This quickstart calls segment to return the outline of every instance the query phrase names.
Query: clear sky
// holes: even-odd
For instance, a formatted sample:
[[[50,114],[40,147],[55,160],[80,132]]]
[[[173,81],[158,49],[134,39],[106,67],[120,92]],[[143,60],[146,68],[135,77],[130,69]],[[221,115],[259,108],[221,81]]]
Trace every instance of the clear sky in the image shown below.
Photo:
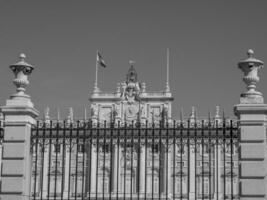
[[[200,116],[207,116],[209,110],[214,113],[215,106],[219,105],[224,108],[227,116],[233,116],[233,106],[238,103],[240,93],[245,90],[245,86],[241,79],[243,75],[237,67],[237,62],[246,58],[246,51],[250,48],[254,49],[257,58],[267,62],[267,47],[266,43],[267,31],[267,1],[253,1],[249,0],[231,1],[188,1],[168,0],[102,1],[62,1],[26,1],[0,0],[0,102],[3,106],[7,98],[16,91],[12,83],[14,76],[8,66],[17,61],[19,53],[24,52],[27,56],[26,61],[34,65],[35,69],[30,77],[30,85],[26,92],[31,95],[36,108],[42,113],[45,107],[49,106],[51,115],[55,117],[57,107],[61,110],[62,118],[66,117],[68,107],[73,107],[75,118],[81,118],[84,107],[89,107],[88,97],[92,91],[95,77],[95,69],[96,49],[100,50],[107,64],[107,68],[100,68],[99,73],[99,86],[102,91],[115,91],[117,82],[124,81],[129,67],[128,60],[134,60],[139,80],[146,82],[148,91],[164,91],[166,79],[166,48],[170,47],[170,86],[175,100],[173,104],[173,115],[177,117],[182,106],[185,115],[189,115],[192,106],[196,106]],[[261,80],[257,87],[259,91],[263,92],[266,100],[267,90],[267,68],[260,71]]]

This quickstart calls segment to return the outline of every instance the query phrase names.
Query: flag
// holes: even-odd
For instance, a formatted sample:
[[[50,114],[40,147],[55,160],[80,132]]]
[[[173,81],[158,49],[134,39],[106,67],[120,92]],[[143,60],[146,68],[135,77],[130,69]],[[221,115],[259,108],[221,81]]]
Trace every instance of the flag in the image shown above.
[[[102,57],[100,53],[98,51],[97,54],[97,63],[101,66],[105,68],[106,66],[105,62]]]

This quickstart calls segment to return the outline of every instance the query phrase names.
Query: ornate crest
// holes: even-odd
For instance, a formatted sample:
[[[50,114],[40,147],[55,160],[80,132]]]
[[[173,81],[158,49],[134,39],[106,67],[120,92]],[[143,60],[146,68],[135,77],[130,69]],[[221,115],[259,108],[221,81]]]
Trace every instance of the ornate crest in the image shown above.
[[[123,91],[123,97],[131,104],[135,102],[133,101],[139,101],[140,85],[138,81],[137,80],[137,75],[136,71],[133,66],[134,61],[130,61],[130,64],[131,66],[126,76],[126,84]]]

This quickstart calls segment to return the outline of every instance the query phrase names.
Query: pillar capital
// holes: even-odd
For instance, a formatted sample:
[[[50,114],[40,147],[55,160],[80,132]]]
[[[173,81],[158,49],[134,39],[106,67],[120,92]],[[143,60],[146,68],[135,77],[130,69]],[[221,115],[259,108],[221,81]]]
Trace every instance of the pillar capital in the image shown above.
[[[266,115],[267,113],[267,104],[238,104],[234,106],[234,112],[236,116],[239,116],[245,114],[261,114]],[[256,120],[258,119],[256,119],[252,117],[252,119]]]

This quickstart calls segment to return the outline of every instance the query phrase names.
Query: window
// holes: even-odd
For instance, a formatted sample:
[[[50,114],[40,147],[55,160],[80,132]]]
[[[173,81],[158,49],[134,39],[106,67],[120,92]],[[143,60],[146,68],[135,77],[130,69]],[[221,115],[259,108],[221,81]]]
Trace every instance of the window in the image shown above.
[[[184,178],[181,179],[181,178],[177,176],[175,179],[175,195],[177,195],[181,194],[181,188],[182,190],[182,194],[186,194],[186,189],[187,191],[186,184],[186,179]]]
[[[232,155],[236,155],[237,152],[238,154],[238,147],[234,144],[228,143],[230,144],[226,144],[225,147],[225,154],[226,152],[227,156],[231,156],[231,154],[232,152]]]
[[[209,178],[208,177],[204,177],[204,194],[209,194]]]
[[[77,146],[78,150],[78,153],[84,153],[85,147],[84,149],[84,144],[78,144],[78,148]]]
[[[233,195],[237,195],[238,193],[238,183],[237,179],[238,180],[237,178],[233,178],[232,180],[233,182],[231,186],[231,178],[229,177],[227,178],[226,179],[226,195],[231,195],[231,187],[233,187]]]
[[[183,156],[185,154],[185,150],[184,145],[177,145],[177,152],[176,152],[178,157],[179,156],[182,154]]]
[[[54,153],[60,153],[60,146],[61,148],[60,144],[54,144]]]
[[[158,153],[159,151],[159,145],[158,144],[154,144],[153,146],[152,144],[152,151],[150,152],[154,153]]]
[[[209,177],[200,177],[198,180],[198,186],[197,191],[198,189],[198,194],[200,195],[204,194],[205,195],[209,195]]]
[[[199,152],[201,156],[203,153],[204,156],[208,156],[210,152],[211,154],[212,150],[211,146],[210,146],[206,144],[205,144],[202,146],[201,144],[200,148],[201,146],[200,151],[201,152]]]
[[[59,168],[61,163],[62,162],[53,160],[52,163],[52,167],[56,167],[56,165],[58,169]]]
[[[176,167],[180,169],[182,166],[182,169],[185,165],[185,162],[183,161],[184,162],[177,161],[176,163]]]
[[[102,192],[107,193],[109,192],[109,181],[108,177],[105,177],[104,180],[104,184],[103,181],[103,176],[99,176],[98,179],[98,193],[104,193]]]

